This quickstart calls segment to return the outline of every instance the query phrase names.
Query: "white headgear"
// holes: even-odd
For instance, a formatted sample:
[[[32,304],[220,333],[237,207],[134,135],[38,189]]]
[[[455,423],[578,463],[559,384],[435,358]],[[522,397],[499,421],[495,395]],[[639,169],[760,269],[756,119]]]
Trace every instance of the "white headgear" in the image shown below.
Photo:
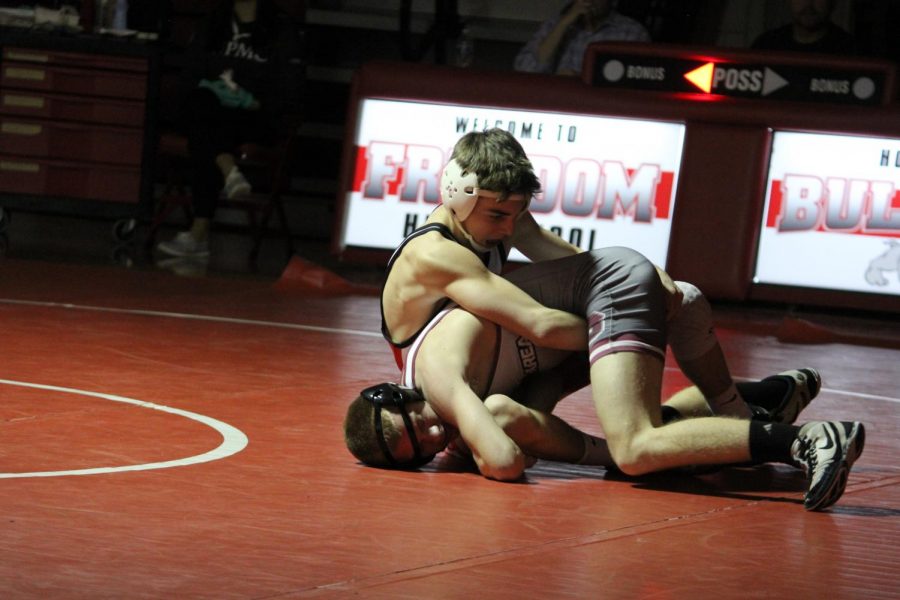
[[[454,158],[444,167],[441,179],[441,191],[443,204],[454,213],[460,222],[465,221],[474,209],[479,194],[477,173],[464,170]]]

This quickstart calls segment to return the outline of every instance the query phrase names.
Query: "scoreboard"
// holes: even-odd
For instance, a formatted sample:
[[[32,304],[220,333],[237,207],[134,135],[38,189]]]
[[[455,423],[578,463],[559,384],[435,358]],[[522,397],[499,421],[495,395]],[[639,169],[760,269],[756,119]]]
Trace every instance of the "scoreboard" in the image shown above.
[[[367,63],[355,74],[348,112],[332,251],[345,257],[380,261],[439,204],[438,177],[456,141],[468,131],[505,127],[522,143],[542,183],[542,192],[530,205],[538,223],[585,250],[620,244],[637,249],[678,279],[693,282],[713,300],[761,300],[900,312],[900,105],[896,98],[895,66],[881,61],[793,56],[775,52],[725,51],[650,44],[609,43],[589,46],[581,78],[381,62]]]
[[[593,87],[633,89],[661,92],[700,94],[712,99],[728,97],[761,100],[782,100],[867,106],[884,105],[892,100],[894,81],[894,66],[887,62],[859,61],[849,59],[829,60],[824,64],[821,58],[812,59],[788,53],[754,53],[717,50],[712,54],[673,45],[595,44],[588,49],[585,62],[585,78]]]

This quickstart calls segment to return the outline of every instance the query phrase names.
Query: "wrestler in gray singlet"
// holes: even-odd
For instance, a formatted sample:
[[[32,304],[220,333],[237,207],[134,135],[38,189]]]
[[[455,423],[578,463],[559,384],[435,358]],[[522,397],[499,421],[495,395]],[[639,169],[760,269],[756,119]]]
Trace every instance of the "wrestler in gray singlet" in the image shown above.
[[[610,247],[582,253],[569,257],[532,264],[507,274],[506,278],[545,306],[583,316],[588,321],[590,360],[591,364],[603,356],[620,351],[650,352],[664,359],[666,343],[666,316],[665,293],[655,268],[651,262],[636,251],[622,247]]]
[[[590,364],[603,356],[619,351],[648,352],[664,359],[666,340],[664,291],[654,266],[642,255],[628,248],[614,247],[595,250],[556,260],[530,264],[510,273],[507,278],[543,305],[585,316],[589,324]],[[488,393],[510,393],[528,374],[549,369],[559,364],[569,353],[565,351],[542,348],[509,331],[501,329],[496,365]],[[433,327],[451,310],[456,310],[455,306],[442,309],[405,349],[402,381],[405,386],[415,388],[415,360],[418,347]]]

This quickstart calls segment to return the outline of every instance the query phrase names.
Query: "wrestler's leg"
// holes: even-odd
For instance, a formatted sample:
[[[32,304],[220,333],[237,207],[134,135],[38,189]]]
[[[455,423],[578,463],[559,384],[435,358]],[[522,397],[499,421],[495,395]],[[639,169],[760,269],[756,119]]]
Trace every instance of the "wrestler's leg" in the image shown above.
[[[582,303],[589,326],[590,379],[595,407],[613,458],[624,473],[639,474],[693,464],[717,464],[749,460],[749,421],[710,417],[682,420],[663,426],[660,401],[666,342],[666,325],[665,294],[654,267],[645,257],[624,247],[592,252],[592,258],[578,274],[573,284],[576,299]]]
[[[662,375],[662,362],[654,355],[642,352],[619,352],[601,357],[591,367],[592,392],[598,417],[609,445],[611,455],[618,467],[627,474],[636,475],[677,467],[700,464],[724,464],[750,461],[749,434],[750,421],[719,417],[705,417],[681,420],[662,426],[659,399]]]
[[[758,417],[776,422],[791,423],[817,394],[821,386],[821,378],[815,370],[810,368],[789,370],[758,381],[736,383],[732,377],[713,326],[711,307],[698,288],[690,284],[678,281],[677,285],[683,294],[682,308],[668,324],[668,342],[675,358],[685,375],[700,388],[714,413],[748,418],[752,415],[748,404],[754,405]]]
[[[669,419],[664,419],[664,423],[673,418],[688,418],[713,416],[713,415],[706,398],[697,386],[691,386],[678,391],[667,399],[662,405],[668,408]],[[667,413],[667,409],[663,409],[664,418]]]
[[[716,414],[730,415],[749,419],[753,413],[738,391],[713,328],[711,307],[700,291],[693,285],[683,282],[675,282],[683,294],[682,308],[668,325],[668,342],[674,356],[684,374],[698,387],[708,401],[710,409]]]

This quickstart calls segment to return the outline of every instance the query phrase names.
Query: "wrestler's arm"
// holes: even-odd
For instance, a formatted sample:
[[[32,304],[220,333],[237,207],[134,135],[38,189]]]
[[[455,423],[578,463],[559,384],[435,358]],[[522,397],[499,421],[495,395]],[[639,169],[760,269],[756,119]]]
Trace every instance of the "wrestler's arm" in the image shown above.
[[[416,269],[418,281],[431,289],[439,291],[473,314],[484,318],[546,347],[567,350],[585,350],[587,346],[587,325],[583,318],[564,311],[546,308],[513,284],[490,272],[471,251],[454,242],[432,244],[428,250],[418,253]]]
[[[431,386],[426,385],[421,389],[428,401],[441,418],[457,428],[462,439],[470,451],[481,474],[486,477],[502,481],[512,481],[520,478],[526,467],[526,456],[515,442],[506,434],[482,401],[462,378],[452,378]]]
[[[570,256],[583,251],[579,248],[564,240],[552,232],[540,226],[529,212],[524,212],[517,222],[515,231],[510,241],[511,245],[532,261],[537,262]],[[666,293],[667,313],[667,319],[673,318],[680,308],[683,300],[683,295],[670,276],[661,267],[655,266]]]
[[[529,212],[524,212],[517,221],[514,233],[510,241],[511,245],[532,261],[537,262],[570,256],[581,252],[580,248],[564,240],[554,233],[540,226]]]
[[[495,420],[528,457],[572,463],[578,463],[585,454],[586,437],[583,433],[551,413],[559,401],[590,383],[588,358],[586,352],[573,353],[557,366],[527,376],[509,396],[495,394],[486,398],[485,403]],[[591,464],[615,467],[608,450],[599,463],[592,460]]]
[[[485,405],[504,432],[530,457],[569,463],[579,463],[585,454],[586,435],[554,415],[521,405],[510,397],[500,394],[494,394],[485,399]],[[603,439],[593,438],[593,442],[598,443],[603,450],[591,453],[591,460],[587,463],[595,466],[616,467]]]

